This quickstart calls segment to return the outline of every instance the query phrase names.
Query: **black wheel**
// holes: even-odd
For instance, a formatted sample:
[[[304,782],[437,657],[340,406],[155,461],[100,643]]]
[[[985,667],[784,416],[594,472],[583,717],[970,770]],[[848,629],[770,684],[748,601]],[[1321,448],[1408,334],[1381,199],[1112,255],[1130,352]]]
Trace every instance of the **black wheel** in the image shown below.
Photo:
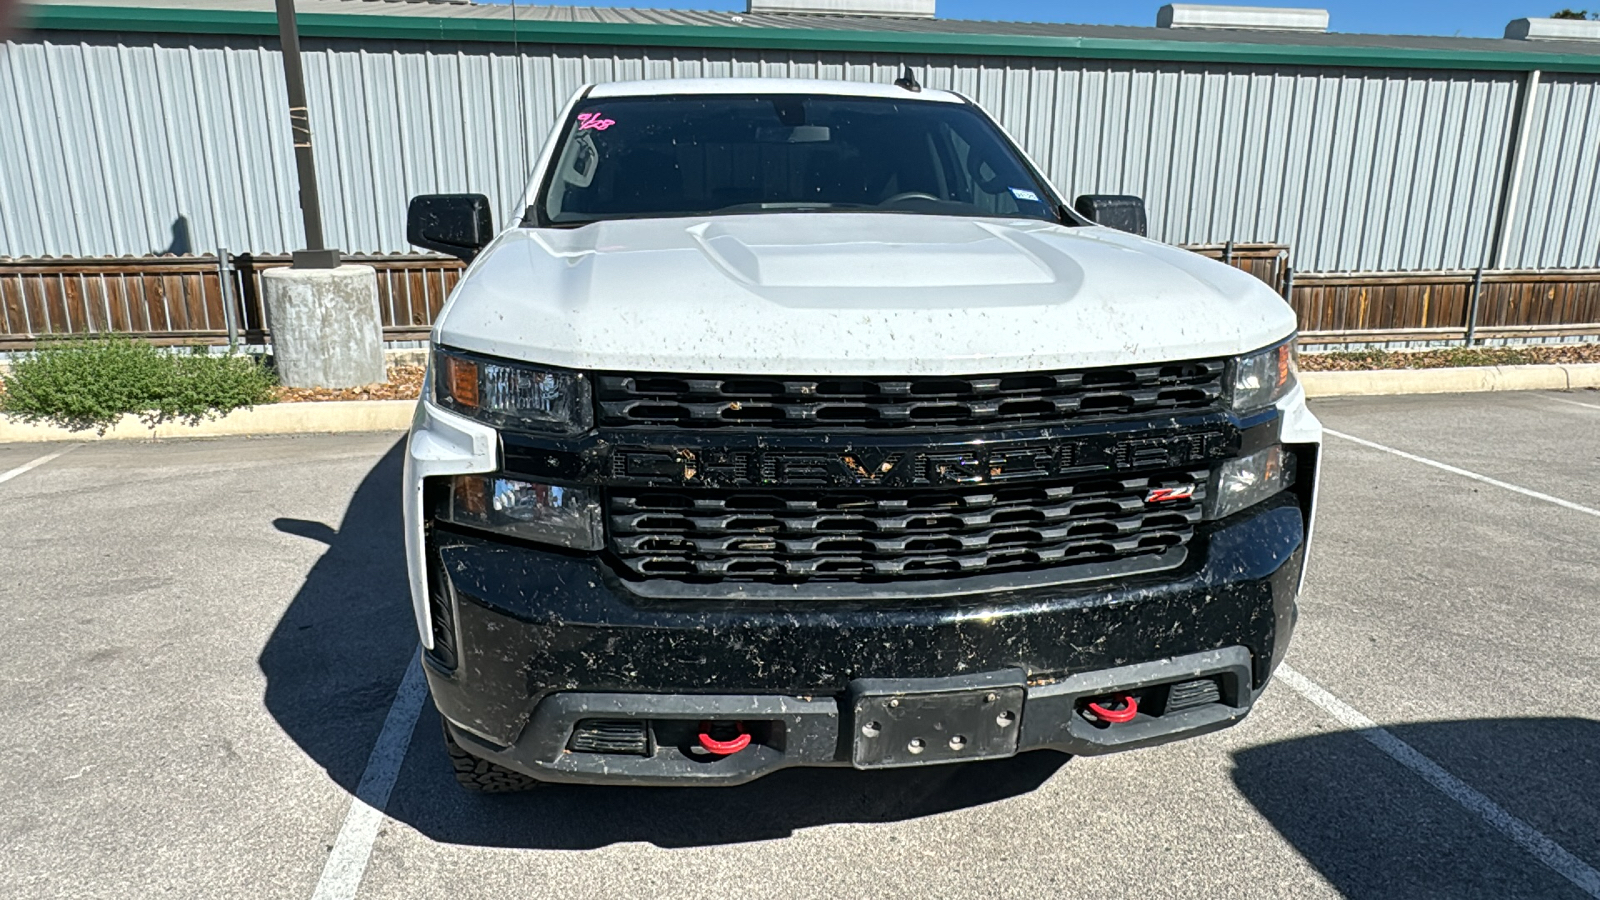
[[[524,774],[472,755],[460,746],[445,725],[443,729],[446,749],[458,784],[468,791],[484,793],[504,793],[524,791],[540,786],[542,782]]]

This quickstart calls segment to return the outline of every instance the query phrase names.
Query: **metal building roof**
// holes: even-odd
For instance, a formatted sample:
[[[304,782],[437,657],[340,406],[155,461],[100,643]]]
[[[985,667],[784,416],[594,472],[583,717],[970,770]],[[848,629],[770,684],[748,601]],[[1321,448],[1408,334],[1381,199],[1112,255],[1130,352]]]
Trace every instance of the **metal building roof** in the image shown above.
[[[1503,70],[1600,71],[1600,45],[1565,41],[1535,42],[1490,38],[1139,27],[972,20],[535,5],[476,4],[459,0],[297,0],[302,34],[309,37],[500,41],[624,45],[774,48],[972,55],[1066,57],[1412,68],[1450,68]],[[276,34],[272,0],[45,0],[33,7],[33,26],[38,29],[173,33]]]

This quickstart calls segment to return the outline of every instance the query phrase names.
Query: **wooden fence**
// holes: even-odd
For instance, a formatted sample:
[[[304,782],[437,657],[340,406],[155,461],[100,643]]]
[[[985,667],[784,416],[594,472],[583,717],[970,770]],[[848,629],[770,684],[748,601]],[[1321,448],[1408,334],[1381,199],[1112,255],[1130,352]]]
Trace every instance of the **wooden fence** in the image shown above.
[[[1600,269],[1515,271],[1455,272],[1296,275],[1291,303],[1299,317],[1302,339],[1310,344],[1418,340],[1463,340],[1468,337],[1485,338],[1600,334]]]
[[[225,269],[215,257],[167,257],[104,259],[36,259],[0,262],[0,350],[30,349],[42,335],[118,332],[134,334],[160,344],[226,344],[232,332],[244,343],[265,343],[268,339],[261,284],[261,272],[290,264],[288,256],[256,256],[245,254],[231,257]],[[377,271],[380,312],[386,340],[426,339],[434,319],[464,267],[455,259],[418,255],[346,256],[346,261],[373,266]]]
[[[114,331],[141,335],[163,343],[203,342],[208,336],[227,333],[227,312],[222,285],[222,273],[215,258],[151,258],[143,259],[51,259],[0,262],[0,349],[26,348],[42,335]]]
[[[376,269],[381,322],[386,340],[421,340],[427,338],[435,317],[460,277],[464,264],[452,258],[420,255],[346,256],[344,261],[372,266]],[[234,256],[239,301],[255,333],[266,334],[260,272],[291,264],[288,256]]]
[[[1600,269],[1537,271],[1444,272],[1365,274],[1292,273],[1288,246],[1272,244],[1192,245],[1192,251],[1224,261],[1256,276],[1282,294],[1287,288],[1307,343],[1337,343],[1600,334]],[[232,256],[221,266],[216,257],[160,257],[105,259],[0,259],[0,351],[32,348],[42,335],[115,331],[139,335],[160,344],[226,344],[231,334],[247,344],[268,342],[261,288],[261,272],[290,263],[286,256]],[[455,259],[417,254],[345,257],[377,269],[381,319],[387,340],[423,340],[464,267]]]
[[[1277,244],[1229,244],[1186,245],[1185,249],[1232,265],[1245,271],[1266,283],[1281,295],[1289,275],[1289,246]]]

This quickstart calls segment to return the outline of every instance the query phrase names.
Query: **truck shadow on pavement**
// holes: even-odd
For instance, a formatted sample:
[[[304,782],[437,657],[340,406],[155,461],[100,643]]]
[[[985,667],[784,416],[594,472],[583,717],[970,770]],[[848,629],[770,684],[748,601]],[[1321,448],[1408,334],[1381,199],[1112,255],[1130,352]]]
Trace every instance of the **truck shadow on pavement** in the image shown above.
[[[1233,780],[1241,792],[1335,888],[1348,898],[1441,897],[1552,898],[1589,896],[1466,807],[1375,747],[1358,732],[1342,731],[1248,748],[1234,754]],[[1574,718],[1510,718],[1431,722],[1391,726],[1386,729],[1479,794],[1550,839],[1590,868],[1600,868],[1600,722]]]
[[[399,683],[417,645],[405,575],[400,500],[403,440],[389,449],[363,479],[336,529],[327,523],[281,518],[272,523],[280,531],[327,545],[269,637],[257,661],[267,681],[263,702],[280,727],[340,785],[353,794]]]
[[[784,770],[744,786],[706,789],[613,788],[551,785],[520,795],[471,795],[456,785],[443,749],[438,717],[429,701],[420,716],[386,813],[437,842],[500,847],[587,849],[640,840],[664,847],[715,845],[782,838],[804,828],[833,823],[900,821],[993,802],[1033,791],[1058,770],[1068,757],[1040,751],[1000,762],[868,773],[847,769]],[[280,518],[273,523],[278,530],[327,545],[260,653],[259,664],[266,678],[264,705],[282,729],[347,792],[354,793],[403,673],[418,648],[404,569],[400,497],[403,443],[396,443],[364,477],[337,528],[325,523]]]

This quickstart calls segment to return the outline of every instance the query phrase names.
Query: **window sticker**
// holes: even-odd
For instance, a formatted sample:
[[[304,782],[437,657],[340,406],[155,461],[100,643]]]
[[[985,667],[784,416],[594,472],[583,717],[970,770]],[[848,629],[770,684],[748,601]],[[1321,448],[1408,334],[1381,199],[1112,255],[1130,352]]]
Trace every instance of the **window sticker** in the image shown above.
[[[1040,202],[1037,194],[1033,191],[1015,187],[1011,187],[1010,191],[1016,199],[1036,202]]]
[[[615,124],[615,120],[603,118],[600,112],[579,113],[576,118],[579,123],[579,130],[598,130],[603,131]]]

